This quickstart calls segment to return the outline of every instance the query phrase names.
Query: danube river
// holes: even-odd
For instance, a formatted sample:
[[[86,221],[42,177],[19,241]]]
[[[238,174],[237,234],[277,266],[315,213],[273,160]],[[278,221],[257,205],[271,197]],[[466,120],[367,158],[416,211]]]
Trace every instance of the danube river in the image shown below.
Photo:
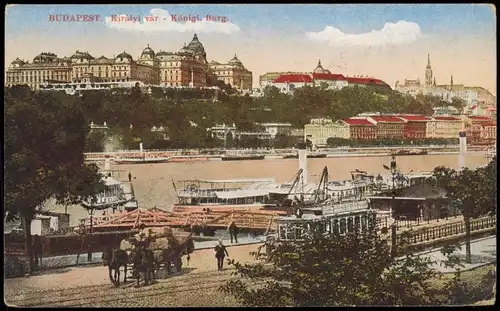
[[[120,170],[117,177],[121,180],[126,180],[129,171],[132,175],[133,185],[140,208],[150,208],[154,206],[164,209],[170,210],[172,204],[176,203],[176,196],[172,181],[176,181],[188,179],[232,179],[255,178],[274,178],[278,183],[291,182],[298,170],[298,159],[280,159],[275,160],[223,161],[184,162],[157,164],[145,164],[123,165],[112,167]],[[309,182],[318,182],[323,168],[327,165],[329,172],[329,180],[344,179],[350,179],[350,171],[357,169],[362,170],[374,175],[381,174],[386,174],[382,164],[388,165],[391,160],[389,156],[374,157],[317,158],[308,159]],[[404,174],[412,170],[416,173],[423,171],[432,171],[435,167],[440,165],[458,169],[458,155],[424,155],[420,156],[397,156],[397,165]],[[482,154],[471,154],[466,156],[465,163],[466,167],[475,168],[489,162]],[[68,211],[71,215],[70,223],[76,226],[78,219],[87,217],[87,212],[81,207],[69,207]],[[50,209],[60,212],[64,212],[64,207],[50,205]]]

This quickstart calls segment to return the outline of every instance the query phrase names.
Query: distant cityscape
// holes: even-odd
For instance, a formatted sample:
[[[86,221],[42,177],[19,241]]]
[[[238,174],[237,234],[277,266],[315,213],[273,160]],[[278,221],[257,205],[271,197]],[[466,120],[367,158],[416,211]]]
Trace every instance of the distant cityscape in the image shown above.
[[[370,114],[361,114],[356,117],[336,121],[326,118],[319,118],[311,119],[309,124],[305,125],[303,129],[293,129],[291,123],[265,123],[257,124],[264,130],[260,132],[252,133],[239,132],[235,125],[217,125],[209,129],[213,136],[223,140],[229,134],[234,138],[252,134],[263,140],[275,140],[279,135],[305,138],[311,141],[312,145],[318,148],[327,147],[329,138],[339,138],[347,140],[371,141],[376,140],[403,140],[410,144],[412,140],[433,139],[457,139],[459,131],[465,131],[470,144],[495,142],[496,136],[496,123],[492,118],[485,116],[469,116],[461,115],[457,116],[439,115],[431,117],[418,115],[398,114],[388,114],[384,115],[368,113]],[[156,127],[151,130],[156,131]]]
[[[252,74],[235,55],[232,59],[226,62],[207,61],[207,53],[195,33],[191,42],[177,52],[154,51],[148,44],[136,61],[125,51],[111,58],[103,56],[96,59],[87,52],[78,51],[70,57],[59,58],[55,53],[43,52],[36,56],[31,63],[18,58],[12,62],[7,71],[6,86],[21,85],[25,84],[36,90],[65,90],[69,92],[115,88],[131,88],[138,84],[142,87],[158,86],[165,88],[219,88],[209,84],[210,76],[230,86],[241,94],[248,94],[254,97],[262,96],[266,87],[273,86],[283,93],[292,94],[298,89],[305,86],[320,87],[332,90],[339,90],[349,86],[371,87],[390,90],[389,84],[377,78],[365,76],[350,77],[333,73],[323,67],[320,59],[312,72],[268,72],[259,77],[259,88],[252,88]],[[375,112],[360,116],[336,121],[321,117],[314,119],[302,129],[295,129],[292,136],[307,137],[315,146],[326,146],[328,138],[337,138],[363,140],[396,139],[456,138],[459,131],[467,129],[470,142],[489,141],[496,139],[496,97],[487,90],[478,86],[470,87],[454,83],[452,75],[449,84],[437,84],[432,68],[430,54],[428,54],[425,69],[425,79],[422,84],[419,79],[405,79],[403,83],[396,81],[394,90],[414,97],[421,95],[430,95],[439,97],[442,101],[451,103],[455,97],[462,99],[466,105],[462,112],[451,106],[434,108],[434,116],[408,115],[381,115]],[[217,125],[209,129],[217,137],[230,133],[234,136],[248,135],[263,139],[273,139],[278,132],[289,136],[292,130],[290,124],[273,123],[273,126],[264,126],[265,131],[252,133],[238,132],[235,126]]]
[[[90,90],[120,87],[130,88],[139,82],[141,86],[157,86],[169,88],[206,88],[211,75],[243,94],[249,94],[256,97],[262,96],[265,86],[276,86],[281,92],[291,94],[296,89],[305,86],[324,86],[329,89],[341,89],[348,86],[368,86],[380,88],[391,89],[389,84],[377,78],[362,75],[351,77],[331,72],[323,67],[320,59],[313,72],[267,72],[259,77],[259,87],[253,88],[252,82],[252,72],[246,68],[236,55],[226,62],[207,61],[207,54],[203,45],[195,33],[191,42],[176,52],[155,51],[148,45],[137,60],[125,51],[111,58],[103,56],[96,59],[87,52],[76,51],[72,56],[59,58],[55,53],[43,52],[36,56],[31,63],[17,58],[10,64],[6,73],[6,86],[27,84],[31,89],[68,90]],[[394,90],[414,96],[421,94],[437,96],[448,103],[455,97],[465,100],[468,108],[478,115],[490,115],[496,111],[496,97],[483,87],[466,85],[454,83],[452,75],[448,84],[437,84],[432,68],[430,54],[428,54],[425,70],[425,81],[421,83],[420,78],[405,79],[403,83],[395,82]]]

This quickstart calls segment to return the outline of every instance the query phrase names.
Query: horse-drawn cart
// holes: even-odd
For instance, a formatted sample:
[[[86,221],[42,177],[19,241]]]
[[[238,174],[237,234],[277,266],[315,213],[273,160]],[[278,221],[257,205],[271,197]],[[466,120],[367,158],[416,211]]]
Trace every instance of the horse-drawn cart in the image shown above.
[[[166,274],[171,273],[174,267],[176,272],[180,272],[182,268],[182,256],[191,254],[194,250],[194,243],[190,233],[178,232],[172,232],[171,230],[163,233],[154,234],[142,241],[138,241],[134,238],[124,239],[121,241],[119,249],[107,255],[103,254],[103,259],[108,266],[110,271],[110,278],[113,284],[119,286],[119,267],[123,265],[125,272],[124,280],[126,281],[128,271],[132,272],[132,278],[137,278],[138,285],[142,273],[146,283],[156,275],[163,268]],[[113,275],[112,270],[116,273]]]

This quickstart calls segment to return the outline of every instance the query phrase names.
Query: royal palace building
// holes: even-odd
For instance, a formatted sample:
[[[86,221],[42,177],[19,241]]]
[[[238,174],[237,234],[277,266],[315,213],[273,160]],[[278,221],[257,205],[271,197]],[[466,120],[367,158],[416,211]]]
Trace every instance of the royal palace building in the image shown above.
[[[327,69],[323,69],[320,59],[317,65],[313,72],[303,73],[277,72],[272,72],[261,75],[259,79],[261,88],[265,88],[267,86],[273,86],[278,88],[281,92],[291,94],[293,93],[295,89],[306,86],[319,87],[325,86],[329,89],[333,89],[338,90],[348,86],[356,86],[363,87],[367,86],[391,90],[390,86],[382,80],[371,77],[361,76],[350,77],[339,74],[333,74]]]
[[[208,64],[204,47],[195,34],[191,42],[183,47],[179,52],[170,52],[160,51],[156,53],[149,45],[144,49],[139,57],[135,59],[125,51],[111,58],[103,56],[95,58],[87,52],[76,51],[71,57],[58,58],[56,54],[48,52],[43,52],[36,56],[31,63],[18,58],[11,63],[6,74],[6,86],[19,85],[27,85],[31,88],[36,90],[40,89],[40,85],[47,83],[71,83],[140,81],[148,85],[158,85],[168,87],[205,87],[207,82]],[[240,61],[236,57],[226,64],[227,70],[220,69],[216,66],[211,66],[215,75],[220,79],[228,82],[237,89],[251,88],[252,73],[243,67]]]
[[[221,80],[230,85],[237,90],[249,92],[252,91],[252,72],[245,68],[241,61],[235,56],[226,63],[220,63],[215,61],[209,62],[209,68],[213,74],[217,76],[219,80]]]

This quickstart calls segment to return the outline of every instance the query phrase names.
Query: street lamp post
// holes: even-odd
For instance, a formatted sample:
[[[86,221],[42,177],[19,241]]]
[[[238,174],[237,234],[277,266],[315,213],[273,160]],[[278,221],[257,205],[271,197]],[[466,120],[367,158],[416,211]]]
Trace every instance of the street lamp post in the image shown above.
[[[392,155],[392,158],[390,163],[390,167],[383,165],[385,169],[390,171],[392,178],[392,197],[390,207],[390,215],[392,218],[393,214],[393,209],[395,205],[395,179],[397,172],[397,166],[396,159],[395,155]],[[391,225],[391,255],[394,259],[396,255],[396,232],[397,228],[395,222]]]
[[[90,263],[92,260],[92,251],[93,243],[92,239],[93,221],[93,211],[94,213],[93,198],[91,202],[90,216],[90,220],[89,237],[88,254],[87,253],[88,257],[87,259]]]

